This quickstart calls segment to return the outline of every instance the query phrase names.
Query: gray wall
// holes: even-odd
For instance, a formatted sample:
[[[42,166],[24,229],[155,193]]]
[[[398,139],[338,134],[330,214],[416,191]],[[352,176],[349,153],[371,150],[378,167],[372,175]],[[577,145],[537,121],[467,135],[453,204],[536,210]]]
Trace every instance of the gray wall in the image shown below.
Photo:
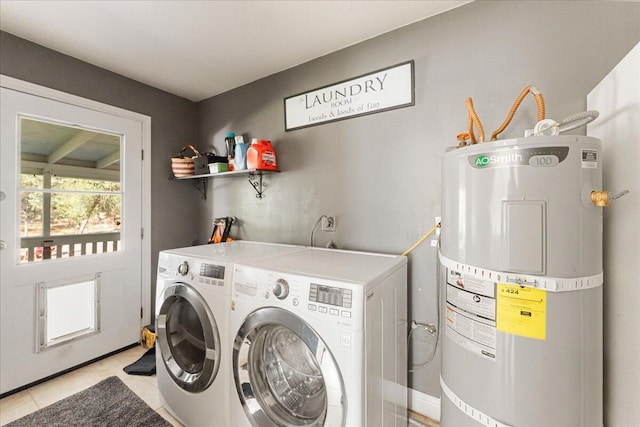
[[[501,123],[517,94],[528,84],[536,84],[546,97],[548,116],[559,119],[586,108],[586,95],[640,38],[640,4],[619,2],[476,2],[261,80],[203,102],[198,105],[3,32],[0,36],[0,73],[151,116],[152,120],[152,278],[159,250],[207,241],[213,217],[235,215],[242,220],[235,236],[247,239],[308,244],[311,228],[321,214],[337,215],[337,233],[316,233],[316,243],[324,245],[331,237],[341,248],[400,253],[432,226],[434,217],[440,213],[440,158],[445,148],[455,143],[455,135],[466,129],[465,97],[472,96],[480,116],[489,132]],[[416,60],[416,106],[291,132],[284,132],[283,97],[365,73],[409,59]],[[211,179],[207,201],[187,182],[169,182],[169,158],[186,143],[197,140],[200,149],[214,145],[221,152],[226,131],[273,139],[282,173],[266,177],[265,198],[258,201],[248,183],[242,178]],[[426,243],[414,251],[410,259],[410,291],[412,320],[435,322],[435,250]],[[413,388],[438,397],[439,358],[411,376]],[[504,137],[516,136],[536,119],[533,100],[526,99]],[[419,332],[414,334],[413,362],[425,360],[435,343]],[[606,347],[605,352],[625,351]],[[252,66],[249,58],[241,66]]]
[[[170,157],[175,155],[183,145],[195,141],[197,130],[197,107],[195,103],[159,90],[30,42],[5,32],[0,32],[0,73],[12,77],[146,115],[151,116],[151,230],[145,234],[151,238],[152,269],[151,273],[152,297],[155,298],[155,280],[158,252],[163,249],[189,245],[202,234],[195,219],[200,215],[200,195],[186,183],[169,181],[170,169]]]
[[[434,217],[440,214],[440,159],[446,147],[456,143],[456,134],[466,129],[465,97],[471,96],[488,134],[501,124],[518,93],[529,84],[537,85],[545,97],[548,117],[559,119],[586,109],[586,93],[640,40],[640,4],[615,2],[476,2],[337,52],[199,103],[200,145],[224,151],[223,141],[226,131],[273,140],[282,173],[267,176],[264,200],[257,200],[251,187],[243,178],[211,179],[208,201],[202,201],[201,229],[209,228],[213,217],[236,215],[241,221],[234,236],[245,239],[308,244],[311,229],[321,214],[333,214],[337,219],[336,233],[316,233],[316,244],[325,245],[331,237],[340,248],[396,253],[406,249],[434,224]],[[285,133],[284,129],[283,98],[411,59],[415,60],[416,106]],[[410,306],[413,320],[436,323],[436,250],[425,243],[410,255]],[[439,397],[439,357],[410,376],[412,388]],[[535,123],[536,111],[534,100],[527,98],[503,137],[514,137]],[[414,333],[412,360],[416,364],[427,358],[435,343],[421,332]],[[245,63],[236,66],[251,66],[250,56]]]

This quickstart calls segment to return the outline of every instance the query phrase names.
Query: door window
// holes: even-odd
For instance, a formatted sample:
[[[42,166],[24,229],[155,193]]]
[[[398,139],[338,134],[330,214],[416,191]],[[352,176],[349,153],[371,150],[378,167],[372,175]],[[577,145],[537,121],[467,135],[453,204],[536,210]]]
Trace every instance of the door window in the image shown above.
[[[120,166],[121,136],[113,134],[27,117],[20,117],[20,176],[20,262],[23,263],[117,251],[121,249],[120,236],[122,201]]]

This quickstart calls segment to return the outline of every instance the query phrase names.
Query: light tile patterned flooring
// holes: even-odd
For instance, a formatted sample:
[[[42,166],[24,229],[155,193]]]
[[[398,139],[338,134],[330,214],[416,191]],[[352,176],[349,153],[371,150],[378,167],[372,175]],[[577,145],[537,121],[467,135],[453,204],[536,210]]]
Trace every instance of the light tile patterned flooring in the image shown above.
[[[181,423],[174,418],[160,403],[156,376],[138,376],[126,374],[122,369],[140,358],[147,351],[139,345],[132,348],[45,382],[11,395],[0,400],[0,426],[8,423],[74,394],[94,385],[110,376],[117,376],[150,407],[176,427],[182,427]],[[438,422],[411,412],[408,425],[414,427],[435,427],[439,426]]]
[[[129,375],[121,369],[137,360],[147,351],[139,345],[132,348],[45,382],[6,397],[0,400],[0,425],[4,425],[10,422],[64,398],[70,396],[91,386],[110,376],[117,376],[150,407],[175,426],[183,426],[162,407],[158,392],[156,376],[141,376]]]

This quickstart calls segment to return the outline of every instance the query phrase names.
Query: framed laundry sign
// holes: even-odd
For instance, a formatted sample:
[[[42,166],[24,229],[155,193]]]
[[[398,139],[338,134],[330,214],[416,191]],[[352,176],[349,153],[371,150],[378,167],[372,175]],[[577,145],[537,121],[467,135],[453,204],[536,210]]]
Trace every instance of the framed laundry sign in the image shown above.
[[[334,121],[347,119],[359,116],[377,113],[393,109],[415,105],[414,88],[414,61],[412,60],[361,76],[288,97],[284,99],[285,115],[285,130],[289,131]]]

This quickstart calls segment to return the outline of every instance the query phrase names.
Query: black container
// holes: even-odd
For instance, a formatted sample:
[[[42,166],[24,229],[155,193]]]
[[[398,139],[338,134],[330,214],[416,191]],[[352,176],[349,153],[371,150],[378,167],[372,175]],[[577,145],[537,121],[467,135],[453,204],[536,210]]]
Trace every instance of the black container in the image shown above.
[[[208,164],[213,163],[227,163],[228,161],[227,157],[214,155],[214,153],[206,152],[201,155],[201,157],[195,159],[194,163],[195,171],[195,175],[208,174],[209,172]]]

